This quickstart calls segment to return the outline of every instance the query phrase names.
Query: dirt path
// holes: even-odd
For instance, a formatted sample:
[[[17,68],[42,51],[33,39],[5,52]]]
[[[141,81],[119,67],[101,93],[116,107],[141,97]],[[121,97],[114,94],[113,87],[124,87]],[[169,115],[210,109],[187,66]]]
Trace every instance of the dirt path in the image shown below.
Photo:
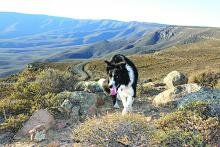
[[[79,81],[85,81],[90,79],[90,78],[89,74],[84,70],[85,65],[89,62],[82,62],[78,64],[77,64],[73,66],[72,65],[71,72],[75,74],[76,74]]]

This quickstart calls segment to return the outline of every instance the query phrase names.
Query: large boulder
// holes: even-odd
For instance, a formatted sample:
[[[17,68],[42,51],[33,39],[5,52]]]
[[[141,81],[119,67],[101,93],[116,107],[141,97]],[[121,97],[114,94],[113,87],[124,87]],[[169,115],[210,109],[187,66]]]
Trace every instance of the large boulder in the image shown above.
[[[27,122],[25,122],[22,128],[18,132],[16,136],[19,137],[29,135],[32,137],[33,134],[35,137],[35,133],[38,133],[39,129],[40,128],[44,128],[40,130],[45,132],[49,129],[53,127],[55,123],[55,120],[53,116],[47,111],[43,109],[38,109],[40,110],[35,111]]]
[[[84,91],[80,91],[70,92],[66,91],[58,94],[57,97],[59,97],[64,100],[60,103],[59,109],[61,113],[66,114],[68,115],[66,116],[73,118],[73,119],[84,118],[88,115],[93,114],[91,115],[95,115],[95,111],[97,107],[101,106],[104,104],[104,100],[106,96],[102,93],[96,93],[98,94],[91,93]]]
[[[196,84],[183,84],[185,85],[181,85],[174,87],[173,87],[157,95],[153,100],[153,104],[157,106],[163,106],[167,104],[169,104],[173,102],[179,101],[184,96],[191,93],[199,91],[202,88]]]
[[[188,80],[187,76],[184,75],[184,74],[177,71],[173,71],[171,72],[165,77],[163,81],[167,86],[169,88],[170,88],[180,85],[187,84]]]

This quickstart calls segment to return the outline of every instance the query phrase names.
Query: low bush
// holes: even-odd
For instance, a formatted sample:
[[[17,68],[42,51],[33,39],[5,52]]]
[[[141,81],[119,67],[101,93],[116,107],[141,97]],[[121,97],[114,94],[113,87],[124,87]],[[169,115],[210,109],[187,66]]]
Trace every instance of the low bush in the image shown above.
[[[160,130],[156,130],[158,131],[154,132],[151,142],[151,145],[154,146],[174,146],[178,147],[183,146],[202,146],[203,142],[203,139],[201,135],[195,135],[194,133],[186,131],[180,130],[171,130],[173,129],[166,131]]]
[[[218,84],[220,77],[220,73],[216,72],[201,72],[203,73],[198,73],[198,74],[193,76],[192,78],[192,82],[197,83],[202,86],[206,86],[214,88]]]
[[[145,116],[138,114],[130,114],[122,116],[121,113],[112,113],[114,114],[109,114],[100,118],[95,118],[87,120],[87,121],[74,131],[74,139],[79,141],[80,142],[94,144],[102,146],[113,146],[126,145],[137,146],[146,145],[149,143],[149,139],[151,132],[149,128],[148,121],[148,120]]]
[[[212,111],[212,110],[207,103],[199,101],[197,101],[189,104],[183,108],[180,109],[176,111],[170,113],[160,118],[156,121],[156,125],[157,129],[164,131],[168,135],[165,139],[169,139],[169,133],[173,130],[175,130],[186,135],[187,134],[191,135],[193,140],[197,138],[199,140],[195,141],[192,142],[197,143],[201,142],[200,141],[200,137],[198,136],[202,136],[203,144],[217,144],[220,139],[220,126],[219,121],[217,117],[213,116]],[[165,140],[163,138],[159,138],[159,141]],[[186,141],[179,141],[180,144]],[[196,144],[191,144],[189,145],[193,146]],[[182,136],[183,138],[187,139],[186,137]]]
[[[40,84],[41,86],[41,91],[44,93],[49,92],[58,93],[66,90],[71,91],[73,90],[74,86],[75,82],[76,84],[76,79],[70,74],[72,73],[66,72],[62,72],[58,70],[50,69],[49,69],[41,72],[36,78],[36,82]]]
[[[68,72],[63,72],[58,70],[52,69],[46,69],[48,70],[36,71],[29,71],[27,70],[19,74],[15,79],[16,79],[14,83],[10,83],[10,85],[2,85],[0,91],[1,96],[0,97],[0,117],[4,118],[4,122],[0,126],[0,130],[2,129],[9,128],[13,130],[18,130],[22,123],[25,119],[23,118],[28,118],[35,110],[40,109],[49,109],[57,104],[57,99],[56,94],[63,91],[68,90],[73,90],[74,83],[76,82],[73,75]]]

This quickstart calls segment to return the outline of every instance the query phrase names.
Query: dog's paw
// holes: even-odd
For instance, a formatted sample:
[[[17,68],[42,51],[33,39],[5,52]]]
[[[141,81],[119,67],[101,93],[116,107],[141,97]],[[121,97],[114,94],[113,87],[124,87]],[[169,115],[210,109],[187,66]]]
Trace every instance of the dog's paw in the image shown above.
[[[123,112],[122,110],[122,115],[124,115],[132,112],[132,107],[124,107]]]
[[[114,108],[120,109],[120,107],[117,102],[116,102],[114,106]]]

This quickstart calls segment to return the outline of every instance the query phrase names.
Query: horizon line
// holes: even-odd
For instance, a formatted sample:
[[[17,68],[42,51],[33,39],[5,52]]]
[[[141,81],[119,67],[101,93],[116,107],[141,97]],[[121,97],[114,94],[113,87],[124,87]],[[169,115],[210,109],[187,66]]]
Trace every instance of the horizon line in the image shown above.
[[[101,19],[95,18],[80,18],[65,16],[58,15],[54,15],[39,13],[29,13],[23,12],[7,11],[0,11],[0,13],[14,13],[18,14],[33,15],[38,15],[52,17],[56,17],[69,19],[78,20],[83,20],[87,21],[85,20],[98,21],[112,21],[129,23],[130,22],[143,23],[156,24],[161,25],[172,26],[189,27],[194,27],[211,28],[220,28],[220,26],[218,27],[219,26],[214,26],[198,25],[188,25],[174,24],[170,24],[159,22],[152,22],[144,21],[132,20],[128,20],[128,21],[116,19],[106,18],[99,18]]]

